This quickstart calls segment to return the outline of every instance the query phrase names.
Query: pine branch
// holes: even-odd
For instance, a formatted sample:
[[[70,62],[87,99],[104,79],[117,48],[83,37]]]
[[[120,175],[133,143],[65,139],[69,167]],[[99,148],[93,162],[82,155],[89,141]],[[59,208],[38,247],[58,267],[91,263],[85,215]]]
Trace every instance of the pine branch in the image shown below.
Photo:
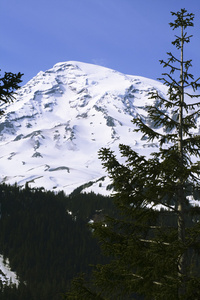
[[[200,95],[192,95],[186,92],[185,91],[185,95],[189,96],[191,98],[199,98],[200,96]],[[189,104],[186,105],[191,106],[197,105],[198,107],[200,104],[200,102],[197,103]]]
[[[132,276],[142,280],[146,280],[144,277],[137,274],[132,273],[127,275]],[[160,282],[156,281],[152,281],[152,283],[156,285],[163,286],[164,284]],[[169,276],[164,276],[167,278],[174,280],[174,278]]]
[[[148,141],[151,141],[155,139],[156,138],[160,138],[158,137],[163,136],[161,134],[155,131],[151,128],[149,127],[145,124],[144,123],[141,119],[133,119],[132,122],[140,128],[138,129],[134,129],[135,133],[136,132],[142,131],[140,132],[144,133],[142,137],[142,139],[146,137],[148,138]]]
[[[162,78],[157,78],[160,80],[164,81],[164,84],[168,86],[172,86],[177,88],[178,90],[180,87],[180,86],[178,82],[173,78],[172,77],[170,74],[166,73],[162,73],[163,77],[164,76],[170,77],[168,78],[172,81],[167,81],[164,77]]]
[[[164,106],[165,104],[167,108],[173,107],[174,105],[173,101],[171,101],[168,99],[163,98],[158,92],[159,91],[154,92],[149,92],[149,99],[152,99],[161,100],[160,103],[159,102],[157,106],[160,107],[164,104]]]
[[[166,61],[160,60],[161,65],[162,64],[164,64],[163,68],[164,66],[164,68],[167,67],[171,68],[171,69],[170,73],[174,73],[176,71],[180,71],[180,68],[176,67],[169,63],[172,61],[169,59],[169,62],[164,62]]]
[[[14,74],[10,72],[5,72],[4,76],[2,77],[0,77],[0,103],[1,101],[5,103],[13,102],[14,98],[15,100],[15,94],[16,96],[15,90],[19,88],[20,87],[19,84],[20,83],[22,82],[21,77],[24,75],[19,72],[18,74]],[[1,116],[4,112],[4,111],[0,109],[0,114]]]
[[[183,139],[183,147],[189,149],[190,153],[190,155],[194,155],[198,157],[200,157],[200,137],[199,135],[194,137],[194,136],[189,138]]]
[[[169,246],[171,244],[169,243],[158,241],[152,240],[142,239],[138,239],[142,242],[149,243],[160,244]]]
[[[200,83],[197,83],[198,79],[199,81],[200,79],[199,77],[196,81],[193,81],[183,87],[185,88],[192,87],[194,92],[200,87]]]
[[[155,106],[147,106],[148,111],[150,118],[154,121],[156,126],[158,126],[165,125],[167,129],[168,128],[178,127],[178,122],[174,120],[168,115],[164,112],[160,110]]]
[[[186,124],[191,122],[191,123],[194,129],[195,128],[196,128],[195,122],[196,123],[194,119],[196,117],[200,117],[200,109],[197,109],[199,110],[195,112],[190,114],[183,118],[183,122]],[[194,105],[194,104],[191,104],[186,106],[192,106],[193,110],[194,108],[193,109]],[[200,103],[199,104],[200,106]]]
[[[160,204],[164,206],[168,209],[177,213],[177,209],[174,207],[170,205],[163,201],[163,202],[158,201],[156,204],[155,200],[152,201],[154,201],[154,205],[153,203],[152,208],[155,206],[160,205]]]
[[[165,135],[158,132],[149,127],[145,124],[144,123],[141,119],[135,119],[131,121],[139,127],[138,129],[134,129],[135,132],[140,132],[144,133],[142,137],[142,139],[147,138],[148,141],[152,141],[157,138],[159,140],[160,138],[160,143],[161,145],[165,143],[167,142],[165,141],[173,141],[176,136],[175,134],[165,134]]]

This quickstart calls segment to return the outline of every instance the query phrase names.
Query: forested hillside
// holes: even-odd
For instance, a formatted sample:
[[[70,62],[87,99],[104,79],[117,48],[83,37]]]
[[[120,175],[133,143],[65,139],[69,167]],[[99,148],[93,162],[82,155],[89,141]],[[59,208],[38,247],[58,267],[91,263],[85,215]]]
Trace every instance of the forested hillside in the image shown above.
[[[82,271],[89,276],[91,271],[90,265],[103,262],[97,242],[93,237],[88,225],[89,220],[96,219],[113,210],[111,199],[99,195],[91,194],[74,194],[70,196],[66,196],[61,192],[57,194],[39,189],[30,190],[28,186],[22,190],[16,186],[9,186],[2,184],[0,188],[1,218],[0,221],[0,253],[4,255],[4,258],[9,258],[11,268],[16,272],[20,279],[19,287],[14,286],[10,287],[1,285],[0,299],[25,300],[40,300],[50,299],[54,300],[61,299],[61,294],[65,292],[72,278]]]

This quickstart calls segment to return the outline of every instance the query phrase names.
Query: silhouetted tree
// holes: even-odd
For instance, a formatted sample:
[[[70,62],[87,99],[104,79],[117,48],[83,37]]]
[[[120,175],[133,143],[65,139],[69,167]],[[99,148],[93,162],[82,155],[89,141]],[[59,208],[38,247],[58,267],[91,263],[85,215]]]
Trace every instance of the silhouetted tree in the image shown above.
[[[187,88],[192,88],[195,93],[200,84],[189,72],[192,60],[185,60],[183,56],[186,43],[190,42],[191,36],[187,34],[186,29],[192,26],[194,15],[181,8],[181,12],[171,14],[177,19],[169,24],[173,29],[180,29],[181,33],[172,43],[180,52],[180,58],[176,58],[172,53],[168,53],[168,61],[160,61],[164,68],[169,68],[169,73],[164,73],[161,79],[168,88],[167,99],[157,91],[151,93],[150,98],[154,100],[153,104],[146,107],[148,118],[137,118],[132,121],[137,127],[136,131],[142,132],[148,143],[153,141],[158,144],[158,151],[151,154],[150,158],[140,155],[128,146],[120,145],[121,156],[125,159],[125,163],[120,163],[113,151],[106,148],[100,149],[100,158],[111,179],[114,188],[113,199],[120,215],[116,218],[107,217],[103,222],[94,224],[93,229],[102,246],[103,251],[110,257],[110,263],[97,266],[93,274],[93,279],[87,283],[82,279],[73,281],[72,288],[66,295],[66,299],[87,299],[92,294],[94,299],[135,299],[140,296],[146,299],[167,300],[200,299],[200,273],[198,269],[200,249],[200,240],[199,236],[200,226],[200,208],[192,205],[189,200],[199,199],[200,183],[199,179],[200,171],[198,159],[200,155],[200,137],[197,128],[197,119],[200,115],[199,102],[193,103],[193,98],[200,96],[189,94]],[[149,123],[154,125],[149,127]],[[80,288],[77,287],[80,282]]]

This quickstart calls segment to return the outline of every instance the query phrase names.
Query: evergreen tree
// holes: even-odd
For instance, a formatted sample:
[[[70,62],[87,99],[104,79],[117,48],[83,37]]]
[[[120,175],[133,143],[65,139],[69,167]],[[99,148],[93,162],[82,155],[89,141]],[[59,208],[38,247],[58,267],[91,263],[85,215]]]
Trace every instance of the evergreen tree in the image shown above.
[[[10,72],[5,72],[4,76],[2,77],[0,77],[0,102],[8,103],[14,99],[14,91],[20,87],[19,84],[22,82],[21,77],[24,75],[21,73],[14,74]],[[0,110],[0,114],[3,114],[3,112],[4,111]]]
[[[57,300],[61,299],[61,294],[65,292],[71,281],[78,273],[83,272],[89,277],[92,269],[90,264],[105,263],[105,258],[101,255],[100,248],[96,240],[93,239],[91,230],[88,226],[89,220],[93,219],[98,212],[102,216],[108,212],[113,212],[113,208],[109,197],[106,197],[92,193],[86,194],[78,194],[66,196],[63,192],[55,193],[51,191],[46,191],[42,188],[32,189],[27,184],[24,190],[16,185],[12,186],[4,184],[0,184],[0,204],[1,208],[0,229],[0,249],[5,261],[8,259],[10,268],[16,273],[20,282],[18,286],[10,284],[6,286],[0,281],[0,299],[24,300],[27,299],[31,300],[35,299],[40,300]]]
[[[72,288],[66,295],[66,299],[87,299],[87,290],[89,296],[95,292],[93,299],[144,299],[165,300],[200,299],[200,273],[198,269],[200,249],[199,229],[200,231],[200,208],[192,205],[190,200],[198,199],[200,187],[199,176],[200,137],[197,128],[197,119],[200,114],[199,103],[193,100],[197,95],[188,93],[188,88],[192,88],[195,93],[199,85],[199,78],[195,80],[189,69],[192,65],[190,60],[184,60],[184,55],[185,44],[189,42],[191,37],[185,30],[193,25],[194,14],[188,13],[185,9],[173,14],[175,21],[169,24],[173,30],[180,29],[181,33],[172,43],[180,53],[180,60],[169,51],[167,61],[161,61],[164,67],[169,69],[169,73],[164,73],[161,79],[168,88],[167,100],[157,91],[151,92],[150,97],[155,103],[146,107],[148,114],[148,123],[143,119],[137,118],[132,121],[148,142],[157,142],[159,150],[151,154],[150,158],[140,155],[128,146],[120,145],[121,156],[125,159],[125,163],[120,163],[115,154],[110,149],[104,148],[100,150],[100,158],[112,181],[114,190],[113,200],[119,212],[119,216],[114,218],[108,217],[102,223],[94,224],[93,229],[101,244],[103,250],[110,258],[110,262],[106,265],[99,265],[94,272],[93,280],[87,284],[82,279],[74,281]],[[147,127],[150,120],[153,127]],[[79,282],[81,288],[76,288]]]
[[[14,95],[15,93],[13,92],[21,86],[18,85],[22,82],[21,77],[24,75],[21,73],[14,74],[10,72],[5,72],[4,76],[2,78],[0,74],[0,104],[1,106],[2,102],[7,103],[11,102],[15,98]],[[4,291],[10,290],[9,289],[9,287],[4,287]],[[0,114],[1,116],[4,112],[1,108],[0,110]],[[1,217],[1,205],[0,207],[0,219]],[[5,299],[10,299],[8,295],[6,296],[7,298]],[[11,296],[12,299],[14,299],[14,296]],[[0,292],[2,289],[2,287],[0,287]]]

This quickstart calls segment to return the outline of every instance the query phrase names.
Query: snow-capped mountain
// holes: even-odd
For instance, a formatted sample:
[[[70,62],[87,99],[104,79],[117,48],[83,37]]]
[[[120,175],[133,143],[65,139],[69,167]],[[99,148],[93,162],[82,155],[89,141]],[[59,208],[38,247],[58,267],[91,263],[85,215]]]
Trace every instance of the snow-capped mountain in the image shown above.
[[[102,147],[109,147],[117,152],[119,143],[128,144],[141,153],[152,152],[152,148],[157,146],[152,144],[150,148],[141,139],[141,133],[133,133],[134,126],[131,121],[135,116],[140,115],[146,117],[145,105],[153,100],[148,100],[148,93],[156,89],[164,96],[166,89],[160,82],[137,76],[126,75],[104,67],[71,61],[57,64],[52,68],[38,74],[24,86],[17,91],[16,102],[4,106],[5,114],[1,117],[0,128],[0,181],[10,184],[16,183],[20,186],[24,186],[27,181],[31,187],[43,187],[48,190],[63,191],[69,194],[76,188],[89,182],[93,184],[86,189],[105,194],[109,182],[98,158],[98,150]]]

